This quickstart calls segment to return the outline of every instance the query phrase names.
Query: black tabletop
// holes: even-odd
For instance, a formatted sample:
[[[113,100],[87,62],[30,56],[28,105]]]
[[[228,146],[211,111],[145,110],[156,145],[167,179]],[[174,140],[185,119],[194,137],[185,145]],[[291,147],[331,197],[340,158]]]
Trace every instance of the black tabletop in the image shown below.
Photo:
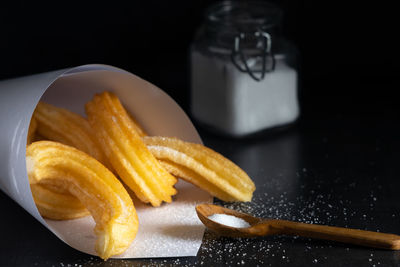
[[[205,144],[231,159],[248,172],[257,186],[252,203],[225,203],[215,200],[219,204],[265,218],[277,218],[302,222],[354,228],[400,234],[400,205],[398,160],[400,156],[400,131],[397,126],[398,118],[394,111],[395,101],[372,109],[368,103],[358,105],[358,110],[351,109],[351,101],[347,101],[346,109],[330,101],[329,108],[319,101],[314,101],[321,104],[303,108],[303,114],[298,123],[287,129],[240,140],[215,136],[202,130],[200,132]],[[251,239],[237,239],[220,237],[207,230],[197,257],[154,259],[110,260],[105,262],[98,258],[77,251],[67,246],[3,193],[0,194],[1,221],[0,266],[169,266],[174,265],[234,266],[238,265],[251,266],[400,266],[400,252],[368,248],[333,242],[298,237],[274,236]]]

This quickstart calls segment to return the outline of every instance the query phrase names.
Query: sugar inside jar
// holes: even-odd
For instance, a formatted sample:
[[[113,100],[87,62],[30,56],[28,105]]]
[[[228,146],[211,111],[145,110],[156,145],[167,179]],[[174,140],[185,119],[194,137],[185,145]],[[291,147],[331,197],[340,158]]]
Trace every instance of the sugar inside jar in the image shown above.
[[[280,32],[282,16],[281,8],[266,2],[246,1],[226,1],[215,4],[207,10],[204,23],[199,29],[191,48],[191,114],[201,124],[217,132],[231,136],[238,137],[246,136],[267,129],[286,125],[295,121],[299,117],[298,90],[298,73],[296,65],[297,56],[296,50],[292,44],[281,36]]]

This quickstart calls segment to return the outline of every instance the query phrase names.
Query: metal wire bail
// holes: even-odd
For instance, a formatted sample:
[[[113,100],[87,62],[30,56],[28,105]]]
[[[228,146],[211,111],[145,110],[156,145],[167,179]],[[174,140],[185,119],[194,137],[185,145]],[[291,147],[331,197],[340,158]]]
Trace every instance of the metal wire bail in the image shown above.
[[[259,81],[263,80],[267,72],[272,72],[275,68],[275,58],[272,52],[272,39],[270,34],[266,32],[259,30],[253,34],[258,38],[262,38],[263,45],[260,54],[253,55],[253,57],[262,56],[262,66],[261,70],[252,70],[249,66],[247,62],[249,57],[245,55],[244,51],[241,49],[240,42],[246,37],[246,33],[241,33],[236,36],[234,40],[234,46],[233,50],[231,54],[231,59],[233,63],[239,71],[247,73],[251,76],[254,80]],[[267,63],[267,59],[271,59],[271,67],[267,69],[266,65]],[[261,72],[258,78],[255,73],[259,73],[257,72]],[[238,59],[242,65],[239,64]]]

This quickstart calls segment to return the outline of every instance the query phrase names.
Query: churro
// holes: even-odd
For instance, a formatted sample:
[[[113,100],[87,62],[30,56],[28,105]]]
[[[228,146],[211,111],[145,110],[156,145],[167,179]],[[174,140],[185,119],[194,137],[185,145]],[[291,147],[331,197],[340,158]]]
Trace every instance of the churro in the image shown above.
[[[85,153],[74,148],[63,144],[51,141],[40,141],[30,144],[27,148],[27,169],[30,185],[40,184],[46,181],[62,181],[58,186],[62,186],[78,199],[89,211],[96,223],[94,231],[97,236],[95,250],[101,258],[105,259],[123,252],[129,247],[137,232],[138,228],[138,218],[131,199],[123,186],[117,178],[105,167],[95,159]]]
[[[112,165],[115,170],[121,178],[140,200],[146,203],[150,203],[154,206],[159,206],[163,201],[168,202],[172,201],[172,195],[176,195],[176,190],[173,186],[178,180],[166,171],[149,151],[138,133],[134,124],[117,97],[113,93],[107,92],[100,94],[96,94],[92,100],[86,104],[86,110],[89,122],[94,130],[97,139]]]
[[[220,154],[200,144],[186,142],[176,138],[164,137],[151,137],[147,136],[142,139],[152,154],[158,159],[163,161],[163,166],[173,174],[198,186],[224,201],[251,201],[255,186],[253,182],[243,170],[231,161],[224,157]]]
[[[62,108],[56,107],[50,104],[40,101],[34,111],[33,118],[37,123],[37,130],[38,134],[47,139],[65,144],[76,148],[90,155],[98,160],[110,169],[112,169],[106,157],[98,145],[92,129],[87,120],[78,114]]]
[[[89,211],[88,211],[78,199],[70,194],[58,193],[40,184],[32,184],[31,189],[32,195],[39,212],[42,216],[49,219],[58,220],[66,220],[78,218],[90,215]]]

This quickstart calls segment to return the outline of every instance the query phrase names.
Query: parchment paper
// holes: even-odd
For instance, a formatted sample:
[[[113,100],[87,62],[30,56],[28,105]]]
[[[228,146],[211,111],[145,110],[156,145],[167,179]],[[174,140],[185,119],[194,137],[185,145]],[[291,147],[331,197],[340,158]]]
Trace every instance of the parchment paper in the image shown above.
[[[2,165],[0,169],[0,188],[18,203],[65,243],[78,250],[94,255],[94,245],[96,237],[93,232],[94,222],[91,216],[75,220],[61,221],[44,220],[38,212],[32,198],[27,177],[25,161],[27,131],[32,113],[41,96],[44,101],[84,115],[84,104],[93,97],[94,93],[108,90],[117,94],[128,111],[132,113],[150,135],[175,136],[187,141],[202,143],[199,135],[186,115],[176,103],[160,89],[132,74],[114,67],[103,65],[86,65],[79,67],[24,77],[0,82],[0,128],[4,129],[3,134],[4,138],[0,142],[0,161]],[[178,193],[171,204],[165,204],[156,208],[134,201],[140,221],[139,230],[136,238],[128,250],[117,258],[177,257],[182,256],[195,256],[201,244],[204,229],[195,212],[195,205],[199,203],[211,202],[212,198],[209,194],[181,180],[176,186]]]

